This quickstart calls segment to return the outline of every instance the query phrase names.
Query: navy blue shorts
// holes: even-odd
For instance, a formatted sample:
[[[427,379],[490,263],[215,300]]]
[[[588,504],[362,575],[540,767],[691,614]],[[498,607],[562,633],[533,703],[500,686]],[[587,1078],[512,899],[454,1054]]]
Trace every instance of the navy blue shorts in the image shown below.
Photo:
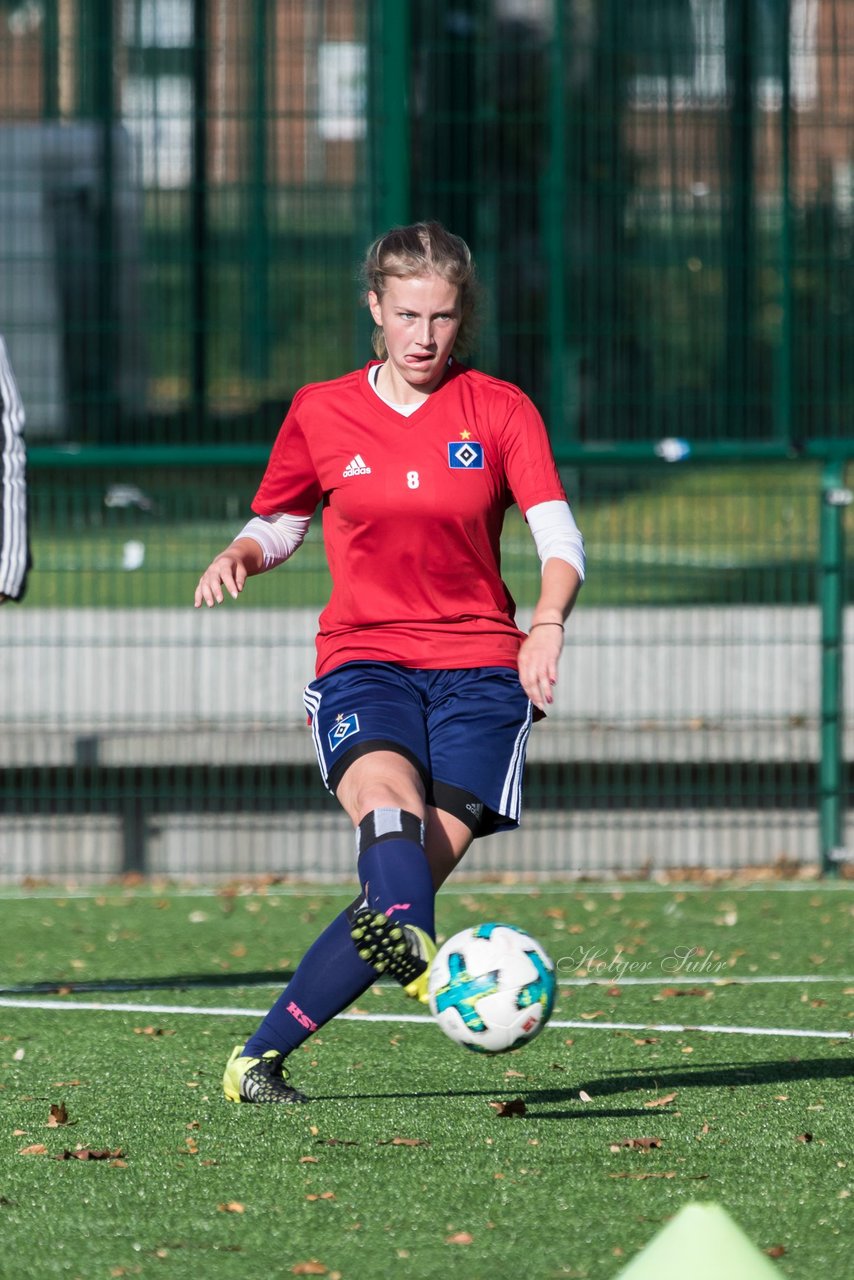
[[[334,793],[344,772],[354,759],[375,750],[395,750],[414,763],[424,781],[427,803],[460,817],[477,836],[518,826],[521,809],[522,777],[533,710],[514,670],[502,667],[450,670],[411,669],[387,663],[361,662],[346,664],[311,682],[305,689],[304,698],[324,785]]]

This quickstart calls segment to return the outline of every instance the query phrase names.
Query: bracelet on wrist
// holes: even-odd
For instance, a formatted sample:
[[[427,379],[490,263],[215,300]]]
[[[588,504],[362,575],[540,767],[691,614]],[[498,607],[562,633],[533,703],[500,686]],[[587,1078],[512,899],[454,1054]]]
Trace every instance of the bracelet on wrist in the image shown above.
[[[549,625],[552,626],[556,626],[560,627],[561,631],[565,632],[565,624],[561,622],[551,621],[544,621],[530,624],[529,628],[529,632],[536,627]]]

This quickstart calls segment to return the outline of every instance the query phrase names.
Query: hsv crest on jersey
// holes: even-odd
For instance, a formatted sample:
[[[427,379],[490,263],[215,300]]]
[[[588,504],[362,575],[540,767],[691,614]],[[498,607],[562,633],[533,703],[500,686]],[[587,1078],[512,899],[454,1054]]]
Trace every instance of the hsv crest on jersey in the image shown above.
[[[357,713],[352,713],[347,716],[339,715],[334,726],[328,733],[329,746],[331,751],[335,751],[340,744],[346,739],[359,731],[359,722]]]
[[[483,447],[480,443],[469,440],[448,442],[448,464],[451,469],[461,469],[474,470],[483,469],[484,465]]]
[[[346,466],[342,474],[344,478],[347,478],[359,475],[367,475],[371,474],[371,468],[367,466],[361,455],[357,453]]]

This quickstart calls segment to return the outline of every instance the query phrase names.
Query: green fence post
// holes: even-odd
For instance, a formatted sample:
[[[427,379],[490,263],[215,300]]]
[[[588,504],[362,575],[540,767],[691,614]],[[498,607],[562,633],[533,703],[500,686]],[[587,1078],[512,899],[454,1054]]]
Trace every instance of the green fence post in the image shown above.
[[[80,0],[77,24],[77,117],[97,124],[99,137],[97,207],[96,215],[97,241],[94,288],[94,313],[77,326],[69,325],[65,338],[74,354],[68,357],[67,377],[75,431],[85,424],[101,441],[115,436],[117,318],[115,306],[116,233],[115,80],[116,59],[114,5],[100,5],[94,0]]]
[[[409,0],[382,0],[380,43],[380,129],[376,144],[378,161],[377,170],[380,187],[378,206],[379,230],[408,221],[410,201],[409,106],[409,65],[410,23]]]
[[[194,100],[193,109],[192,175],[190,216],[191,256],[191,400],[196,439],[202,438],[207,409],[208,373],[207,351],[209,256],[208,182],[208,39],[207,0],[193,0],[193,32],[192,71]]]
[[[844,484],[845,470],[843,460],[837,458],[826,460],[822,475],[820,534],[821,575],[820,588],[821,622],[821,723],[819,795],[820,815],[821,866],[824,874],[837,875],[843,855],[843,801],[844,779],[843,750],[843,610],[844,576],[844,509],[852,500],[852,493]]]
[[[723,429],[727,435],[749,437],[754,431],[754,369],[753,344],[755,251],[755,200],[754,183],[756,179],[755,148],[755,17],[753,4],[744,0],[728,0],[726,7],[726,53],[731,106],[726,116],[730,154],[728,177],[729,187],[724,203],[726,222],[726,326],[725,341],[728,426]]]
[[[781,314],[780,333],[775,355],[774,414],[774,436],[781,441],[792,441],[793,406],[794,330],[793,313],[794,297],[792,273],[793,267],[792,134],[791,52],[790,47],[790,16],[788,4],[783,4],[779,18],[781,29],[779,37],[782,49],[782,97],[780,117],[781,143],[780,181],[781,185],[780,274],[780,300]]]
[[[268,81],[268,23],[267,0],[253,0],[253,47],[252,54],[253,84],[251,101],[250,166],[246,254],[248,265],[248,351],[245,347],[249,375],[254,379],[265,381],[269,375],[270,359],[269,288],[270,247],[267,203],[268,195],[267,133],[268,123],[267,85]]]
[[[549,430],[563,441],[572,435],[577,425],[577,413],[567,405],[567,391],[570,385],[568,361],[566,287],[567,259],[567,234],[566,148],[567,144],[565,82],[567,60],[564,45],[564,6],[561,0],[556,1],[553,11],[554,28],[550,59],[549,130],[549,163],[546,182],[546,197],[544,201],[546,254],[548,269],[547,293],[548,305]]]
[[[43,87],[42,115],[44,120],[55,120],[59,118],[59,31],[58,0],[48,0],[44,7],[42,43],[42,65]]]

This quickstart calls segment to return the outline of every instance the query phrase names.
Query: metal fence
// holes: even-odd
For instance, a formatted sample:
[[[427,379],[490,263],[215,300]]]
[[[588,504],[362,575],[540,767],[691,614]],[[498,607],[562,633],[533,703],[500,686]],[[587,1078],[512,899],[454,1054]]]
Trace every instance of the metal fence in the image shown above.
[[[328,579],[316,531],[287,569],[254,581],[239,607],[194,615],[189,602],[199,569],[243,520],[270,442],[293,391],[367,360],[369,324],[357,298],[356,269],[364,245],[386,224],[437,216],[472,242],[488,296],[475,363],[529,390],[545,414],[588,547],[591,575],[572,623],[556,711],[532,739],[523,830],[472,850],[469,869],[546,874],[807,862],[838,868],[852,842],[844,811],[851,783],[843,691],[846,505],[854,389],[854,129],[854,6],[843,0],[352,0],[0,0],[0,317],[28,412],[34,572],[25,606],[0,611],[0,874],[344,874],[352,865],[345,821],[319,787],[301,717],[301,687],[311,673],[313,627]],[[504,563],[524,621],[537,571],[524,527],[510,519]]]
[[[521,832],[474,845],[467,870],[544,875],[646,873],[678,868],[819,865],[837,871],[846,841],[844,801],[852,779],[842,694],[844,534],[850,511],[841,458],[736,461],[737,452],[669,465],[650,450],[581,453],[564,475],[586,539],[592,573],[570,625],[555,709],[532,736]],[[353,852],[347,821],[321,788],[300,694],[313,669],[313,637],[327,582],[317,528],[290,564],[250,583],[238,603],[196,613],[189,604],[199,569],[240,523],[258,471],[249,453],[240,469],[209,448],[194,471],[168,465],[168,452],[104,452],[98,469],[79,455],[60,469],[50,450],[34,452],[35,574],[27,606],[2,612],[2,875],[98,875],[145,871],[170,876],[277,874],[321,878],[350,872]],[[504,570],[525,620],[536,595],[539,564],[522,519],[510,517],[504,538]]]
[[[854,12],[849,0],[512,0],[120,0],[0,0],[0,317],[30,411],[30,434],[91,443],[268,439],[271,412],[307,380],[332,376],[365,358],[367,324],[356,300],[355,271],[363,245],[389,222],[437,215],[471,240],[491,299],[478,364],[523,385],[544,410],[557,443],[657,438],[798,440],[848,435],[854,404],[852,309]]]

